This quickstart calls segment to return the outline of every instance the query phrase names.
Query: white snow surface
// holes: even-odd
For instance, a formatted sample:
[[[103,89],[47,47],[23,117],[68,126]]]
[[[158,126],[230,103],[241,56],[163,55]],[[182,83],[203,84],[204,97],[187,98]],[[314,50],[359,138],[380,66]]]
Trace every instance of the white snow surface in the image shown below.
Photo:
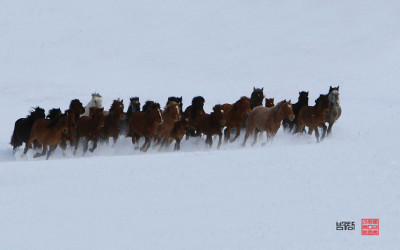
[[[400,5],[398,1],[268,1],[254,0],[186,1],[134,0],[98,1],[19,0],[0,2],[0,115],[0,249],[340,249],[397,249],[400,241],[400,156],[398,147],[400,136]],[[321,94],[327,94],[330,85],[340,87],[342,115],[333,128],[331,137],[317,144],[314,136],[286,134],[280,129],[272,144],[241,147],[243,135],[234,144],[223,144],[220,150],[206,148],[203,138],[182,141],[180,152],[173,152],[173,146],[160,152],[154,147],[144,154],[135,150],[129,138],[120,138],[115,146],[102,145],[93,153],[73,156],[70,148],[64,156],[58,148],[47,162],[44,158],[33,159],[33,150],[23,157],[21,147],[14,156],[9,143],[15,120],[26,116],[31,107],[67,109],[70,101],[78,97],[86,105],[95,91],[103,95],[103,104],[107,110],[114,99],[123,98],[127,108],[129,97],[139,96],[142,104],[149,99],[165,104],[168,96],[182,96],[185,108],[194,96],[201,95],[206,99],[205,110],[210,113],[213,105],[220,103],[233,103],[244,95],[250,96],[253,87],[264,87],[265,96],[275,98],[275,102],[288,98],[296,103],[299,91],[310,91],[310,105]],[[380,236],[361,236],[361,218],[380,218]],[[355,231],[336,231],[336,221],[355,221]]]

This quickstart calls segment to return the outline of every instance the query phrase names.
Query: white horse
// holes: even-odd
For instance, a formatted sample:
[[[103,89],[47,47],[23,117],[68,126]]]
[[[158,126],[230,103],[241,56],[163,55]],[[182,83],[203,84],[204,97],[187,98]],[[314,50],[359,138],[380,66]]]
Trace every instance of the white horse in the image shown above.
[[[91,107],[102,108],[103,108],[102,100],[102,96],[101,95],[97,93],[94,93],[93,92],[91,101],[85,106],[85,110],[84,114],[81,115],[81,117],[84,116],[89,116],[89,110]]]
[[[328,94],[329,104],[329,111],[326,115],[326,122],[330,124],[329,125],[327,132],[328,136],[330,134],[332,127],[335,122],[341,115],[342,110],[341,109],[339,98],[339,86],[333,89],[330,85],[329,96]]]

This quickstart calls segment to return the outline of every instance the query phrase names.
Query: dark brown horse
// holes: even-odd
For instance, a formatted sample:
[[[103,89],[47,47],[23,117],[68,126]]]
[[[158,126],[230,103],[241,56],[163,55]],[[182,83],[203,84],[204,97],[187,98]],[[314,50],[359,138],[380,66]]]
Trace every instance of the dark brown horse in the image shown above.
[[[79,119],[77,128],[76,133],[76,142],[75,146],[74,155],[76,154],[80,139],[85,137],[84,146],[84,155],[88,149],[88,142],[93,140],[93,146],[90,150],[91,153],[96,149],[101,129],[104,125],[104,108],[99,108],[91,107],[89,110],[89,116],[83,116]]]
[[[309,100],[308,96],[309,92],[308,92],[303,91],[299,92],[298,102],[292,105],[293,109],[293,112],[295,116],[294,120],[291,121],[287,119],[285,119],[282,121],[282,125],[285,131],[286,130],[293,131],[293,133],[296,133],[297,131],[297,120],[298,114],[302,107],[307,106],[308,106],[308,100]]]
[[[190,128],[189,121],[188,123],[188,118],[183,115],[182,114],[182,119],[179,121],[175,122],[175,124],[173,129],[171,132],[167,141],[167,146],[169,146],[173,139],[176,142],[174,148],[175,151],[179,151],[180,149],[180,143],[182,139],[187,132]]]
[[[174,127],[175,123],[181,119],[181,114],[179,104],[174,101],[170,101],[167,105],[162,113],[163,123],[158,126],[157,128],[156,137],[156,142],[157,140],[156,147],[160,143],[162,143],[160,148],[164,146],[170,136],[171,133]]]
[[[123,100],[114,100],[109,111],[107,115],[104,115],[104,125],[101,130],[100,132],[100,136],[104,139],[105,139],[107,144],[109,142],[109,138],[112,137],[113,139],[113,143],[115,144],[118,138],[120,130],[120,123],[125,119],[124,108]]]
[[[318,143],[320,141],[318,127],[323,127],[323,134],[320,140],[324,139],[327,128],[325,124],[326,114],[329,110],[329,102],[328,95],[321,95],[315,102],[317,103],[313,106],[304,106],[300,111],[298,115],[297,124],[297,132],[302,132],[304,127],[305,126],[309,127],[309,134],[311,135],[313,131],[315,131],[315,135]]]
[[[31,110],[29,115],[25,118],[21,118],[16,121],[14,127],[13,133],[12,135],[10,144],[13,146],[13,153],[15,153],[18,147],[22,145],[23,143],[27,143],[30,137],[30,135],[33,125],[37,120],[45,118],[45,110],[39,107],[37,107],[32,110]]]
[[[213,108],[213,112],[210,114],[201,114],[198,118],[197,122],[197,126],[199,130],[202,134],[206,135],[206,145],[207,143],[211,149],[213,143],[212,136],[218,134],[219,136],[219,140],[217,148],[219,149],[221,145],[222,139],[222,130],[225,124],[225,121],[223,115],[223,109],[222,105],[215,105]]]
[[[240,133],[240,129],[243,122],[246,114],[248,115],[251,111],[250,104],[250,99],[246,97],[241,97],[238,101],[233,104],[231,108],[230,108],[226,106],[226,112],[224,109],[224,118],[226,122],[225,124],[226,128],[224,132],[225,137],[224,138],[225,142],[227,142],[230,138],[231,129],[234,128],[236,129],[236,133],[235,137],[231,140],[230,139],[231,144],[233,142],[239,137]]]
[[[263,100],[265,96],[264,97],[263,89],[265,88],[255,88],[254,86],[250,99],[250,106],[252,110],[255,107],[262,105]]]
[[[197,120],[200,115],[205,114],[204,110],[204,106],[205,100],[202,96],[197,96],[192,99],[192,105],[189,106],[185,109],[184,114],[188,118],[190,126],[190,130],[189,128],[186,135],[186,140],[188,140],[190,136],[194,137],[196,136],[200,136],[201,134],[199,131],[197,124]]]
[[[153,138],[157,129],[158,125],[163,122],[159,103],[155,103],[147,105],[146,111],[133,113],[129,121],[130,134],[132,137],[132,143],[138,145],[134,148],[137,149],[139,146],[139,141],[140,137],[145,137],[145,142],[140,149],[141,151],[146,152],[150,146]]]
[[[78,99],[75,99],[70,102],[69,108],[66,112],[70,114],[68,121],[68,132],[67,134],[63,134],[62,142],[60,143],[60,147],[64,150],[66,149],[67,145],[66,141],[70,141],[70,146],[73,147],[75,146],[76,138],[76,132],[77,122],[82,114],[86,111],[85,110],[82,104]]]
[[[274,107],[274,98],[265,98],[265,107],[270,108]]]
[[[32,128],[29,140],[26,144],[24,151],[25,155],[30,147],[31,149],[31,145],[35,140],[39,144],[41,144],[43,148],[42,153],[38,153],[34,155],[35,158],[41,156],[47,155],[46,160],[48,159],[57,146],[61,142],[62,134],[68,133],[68,114],[64,114],[52,120],[46,119],[40,119],[36,121]],[[48,147],[49,145],[49,150],[47,153]]]
[[[254,108],[248,117],[248,123],[246,129],[246,133],[244,141],[242,146],[245,146],[247,139],[254,130],[254,140],[252,146],[256,145],[258,133],[265,131],[267,132],[267,142],[273,138],[277,132],[284,118],[290,119],[294,119],[294,115],[292,109],[292,105],[290,101],[283,100],[275,106],[271,108],[267,108],[261,106]],[[267,144],[265,142],[263,145]]]

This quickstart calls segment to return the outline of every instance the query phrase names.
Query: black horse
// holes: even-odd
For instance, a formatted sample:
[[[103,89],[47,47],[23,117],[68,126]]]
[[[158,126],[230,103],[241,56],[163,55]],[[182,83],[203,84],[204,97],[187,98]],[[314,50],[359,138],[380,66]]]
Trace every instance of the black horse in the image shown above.
[[[294,104],[292,104],[292,109],[295,116],[295,117],[291,122],[289,119],[285,119],[282,121],[282,125],[284,130],[293,131],[293,133],[296,133],[297,129],[297,119],[299,112],[303,106],[308,106],[308,102],[309,98],[308,97],[309,92],[301,91],[303,92],[299,92],[298,102]]]
[[[253,87],[253,91],[250,98],[250,108],[253,109],[254,107],[262,105],[263,100],[265,96],[264,97],[263,89],[265,88],[257,88]]]
[[[15,123],[14,130],[12,135],[10,144],[13,146],[13,152],[15,153],[17,148],[23,144],[23,143],[27,143],[30,137],[31,130],[36,120],[40,119],[45,118],[45,110],[39,107],[37,107],[32,110],[31,110],[29,115],[25,118],[22,118],[18,119]]]

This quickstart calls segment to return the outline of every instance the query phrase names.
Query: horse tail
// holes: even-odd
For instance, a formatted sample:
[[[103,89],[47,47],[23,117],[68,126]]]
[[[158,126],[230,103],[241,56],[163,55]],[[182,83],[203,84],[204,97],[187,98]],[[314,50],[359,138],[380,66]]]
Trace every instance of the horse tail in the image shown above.
[[[12,148],[16,148],[22,145],[23,143],[23,142],[18,136],[16,132],[16,129],[14,129],[11,139],[10,144],[14,147]]]

